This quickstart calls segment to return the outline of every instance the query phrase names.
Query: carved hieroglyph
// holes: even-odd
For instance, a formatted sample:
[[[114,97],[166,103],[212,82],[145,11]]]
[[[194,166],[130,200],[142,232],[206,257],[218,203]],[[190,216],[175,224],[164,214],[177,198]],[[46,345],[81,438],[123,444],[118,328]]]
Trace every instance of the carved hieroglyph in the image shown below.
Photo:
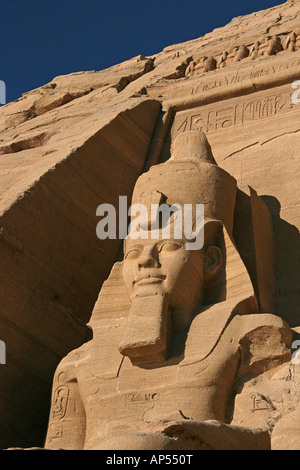
[[[53,396],[46,447],[72,449],[156,450],[225,449],[270,449],[272,428],[288,412],[285,405],[276,403],[276,417],[272,402],[275,391],[280,392],[278,371],[290,367],[292,332],[284,321],[271,313],[261,313],[251,280],[233,239],[237,187],[236,180],[216,164],[206,137],[201,131],[190,131],[177,136],[170,161],[155,166],[138,178],[131,201],[149,203],[158,197],[169,205],[188,203],[205,205],[204,246],[199,250],[186,250],[186,239],[151,237],[151,226],[148,239],[125,239],[124,260],[115,265],[101,292],[90,322],[93,333],[93,339],[67,356],[58,367],[54,380]],[[253,220],[261,214],[257,198],[253,192]],[[268,378],[273,379],[274,387],[263,395],[258,387],[268,390]],[[296,383],[294,379],[289,384],[291,395]],[[263,280],[262,271],[257,288]]]
[[[123,265],[113,264],[122,259],[122,240],[99,240],[96,235],[96,207],[104,202],[118,207],[118,195],[132,196],[133,187],[141,173],[175,155],[175,139],[182,133],[201,131],[206,133],[217,165],[237,180],[236,199],[232,223],[229,214],[211,214],[221,220],[242,261],[226,272],[227,282],[231,278],[231,299],[241,291],[239,272],[249,273],[259,312],[276,314],[293,328],[294,339],[299,340],[300,212],[299,156],[300,140],[300,86],[292,87],[299,78],[300,52],[300,0],[289,0],[282,5],[234,19],[226,25],[193,40],[169,46],[150,57],[140,55],[105,70],[80,72],[58,77],[0,108],[0,260],[0,340],[6,344],[7,364],[0,367],[0,448],[43,445],[49,413],[49,398],[54,371],[61,359],[91,337],[86,325],[92,314],[99,327],[93,326],[105,351],[108,347],[106,332],[119,356],[108,357],[101,371],[110,370],[109,377],[122,376],[129,359],[118,352],[129,353],[133,362],[133,344],[129,342],[128,328],[121,326],[121,318],[138,319],[138,299],[130,304],[121,275]],[[287,369],[261,376],[255,383],[243,376],[234,386],[234,413],[229,413],[226,422],[239,426],[274,426],[272,446],[284,445],[284,430],[295,429],[298,372],[288,363]],[[80,396],[76,383],[70,382],[62,373],[56,386],[56,419],[66,419]],[[150,393],[149,389],[124,390],[127,405],[135,415],[145,407],[157,409],[157,392]],[[168,349],[169,335],[163,336],[157,323],[144,339],[162,339],[156,360],[167,358],[163,345]],[[203,303],[217,305],[215,289],[206,289]],[[156,320],[169,303],[160,296],[156,306]],[[85,435],[85,418],[80,419],[79,448]],[[58,436],[67,432],[59,427],[52,432]],[[111,272],[94,308],[102,284]],[[235,251],[230,248],[231,260],[237,260]],[[148,324],[151,304],[143,321]],[[73,391],[67,392],[65,381]],[[110,417],[101,418],[104,424]]]

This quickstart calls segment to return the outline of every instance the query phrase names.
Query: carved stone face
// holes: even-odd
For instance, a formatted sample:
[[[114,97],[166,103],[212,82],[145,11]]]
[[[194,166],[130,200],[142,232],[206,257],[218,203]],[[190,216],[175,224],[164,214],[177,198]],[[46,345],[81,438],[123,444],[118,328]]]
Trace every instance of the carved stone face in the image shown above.
[[[161,240],[146,239],[133,240],[127,237],[123,265],[123,277],[126,289],[131,300],[137,297],[144,297],[158,294],[167,296],[169,300],[169,304],[172,310],[179,311],[178,321],[174,320],[178,327],[183,326],[179,318],[183,319],[185,317],[184,313],[193,311],[202,299],[203,292],[204,258],[202,250],[198,251],[194,250],[186,250],[184,241],[171,239]]]

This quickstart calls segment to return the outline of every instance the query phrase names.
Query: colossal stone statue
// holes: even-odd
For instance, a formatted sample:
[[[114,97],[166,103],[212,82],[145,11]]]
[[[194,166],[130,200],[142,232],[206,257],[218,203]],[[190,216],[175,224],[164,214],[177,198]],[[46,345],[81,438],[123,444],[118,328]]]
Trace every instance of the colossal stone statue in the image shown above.
[[[234,242],[233,235],[237,188],[236,180],[216,164],[205,135],[197,130],[178,135],[172,150],[172,157],[164,163],[153,166],[137,180],[132,199],[132,203],[155,204],[204,204],[204,246],[197,250],[187,249],[187,240],[183,235],[180,240],[173,235],[163,239],[163,225],[153,234],[149,220],[145,221],[148,238],[132,239],[128,234],[124,247],[124,261],[115,264],[109,277],[103,286],[89,325],[93,332],[93,339],[71,353],[61,361],[55,374],[48,432],[45,447],[51,449],[172,450],[230,449],[270,449],[272,427],[269,408],[256,422],[247,410],[239,418],[239,407],[245,396],[242,389],[257,377],[287,366],[291,358],[292,331],[284,321],[271,313],[261,313],[249,274]],[[174,228],[175,215],[170,213],[170,226]],[[267,398],[261,396],[261,404],[267,402]],[[234,399],[240,394],[241,401]]]

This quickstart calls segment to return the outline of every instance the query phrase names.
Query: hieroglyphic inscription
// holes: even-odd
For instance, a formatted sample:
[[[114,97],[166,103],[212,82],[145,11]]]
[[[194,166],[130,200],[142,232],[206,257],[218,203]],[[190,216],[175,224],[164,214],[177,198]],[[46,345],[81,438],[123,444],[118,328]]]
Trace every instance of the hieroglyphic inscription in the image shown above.
[[[136,405],[141,404],[150,403],[157,400],[158,398],[158,394],[156,393],[131,393],[126,396],[126,401],[128,405]]]
[[[53,408],[52,415],[53,413],[53,418],[63,418],[65,415],[67,407],[69,395],[69,388],[66,386],[61,386],[56,389],[54,396]]]
[[[178,112],[175,118],[172,132],[174,136],[182,132],[190,130],[201,130],[206,134],[217,132],[221,130],[236,126],[243,125],[259,120],[268,118],[298,109],[291,99],[292,88],[287,86],[286,90],[274,94],[274,91],[266,92],[262,95],[259,93],[252,97],[242,98],[234,98],[223,102],[192,109],[188,111]]]
[[[271,404],[263,395],[255,393],[257,394],[251,394],[252,406],[252,407],[250,411],[254,412],[256,411],[269,410],[273,410],[274,408]]]
[[[63,436],[63,428],[62,426],[58,426],[51,424],[49,425],[48,434],[48,438],[51,442],[53,439],[60,438]]]
[[[247,81],[263,77],[267,78],[269,76],[280,73],[280,72],[298,71],[300,63],[299,55],[297,58],[277,61],[272,60],[271,63],[267,63],[251,65],[251,62],[247,62],[237,70],[230,72],[229,71],[225,74],[216,73],[213,77],[195,78],[196,82],[192,89],[191,94],[193,95],[229,86],[240,83],[241,84]]]

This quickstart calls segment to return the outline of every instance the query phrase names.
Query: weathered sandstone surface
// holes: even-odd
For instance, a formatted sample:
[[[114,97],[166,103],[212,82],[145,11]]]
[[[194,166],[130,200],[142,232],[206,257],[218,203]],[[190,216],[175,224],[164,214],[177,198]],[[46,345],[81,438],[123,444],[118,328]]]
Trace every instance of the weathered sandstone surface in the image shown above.
[[[292,0],[273,8],[233,19],[229,24],[195,40],[171,46],[150,57],[138,56],[103,71],[80,72],[55,78],[45,85],[0,108],[0,339],[6,343],[7,364],[0,366],[0,448],[43,446],[48,418],[53,374],[61,358],[90,339],[91,333],[87,326],[93,311],[101,310],[100,300],[119,280],[114,271],[96,304],[102,284],[108,277],[115,262],[122,260],[122,240],[99,240],[96,235],[96,209],[102,202],[118,206],[118,195],[126,195],[130,201],[136,181],[140,175],[154,165],[168,161],[172,153],[175,139],[179,134],[197,130],[205,132],[217,165],[237,180],[237,200],[233,233],[240,254],[250,276],[261,313],[275,313],[287,323],[295,335],[299,334],[300,224],[300,104],[292,102],[292,83],[300,78],[300,0]],[[246,393],[237,400],[234,424],[243,425],[243,414],[249,400],[256,411],[261,405],[258,399],[273,388],[277,392],[273,403],[282,404],[290,371],[280,369],[275,380],[268,376],[252,393],[253,382],[245,385]],[[121,308],[111,300],[113,312],[125,307],[124,294],[120,287]],[[293,396],[299,397],[298,379],[293,379]],[[286,399],[285,412],[295,406],[295,399]],[[280,425],[273,441],[281,442]],[[246,216],[252,211],[251,228]]]

